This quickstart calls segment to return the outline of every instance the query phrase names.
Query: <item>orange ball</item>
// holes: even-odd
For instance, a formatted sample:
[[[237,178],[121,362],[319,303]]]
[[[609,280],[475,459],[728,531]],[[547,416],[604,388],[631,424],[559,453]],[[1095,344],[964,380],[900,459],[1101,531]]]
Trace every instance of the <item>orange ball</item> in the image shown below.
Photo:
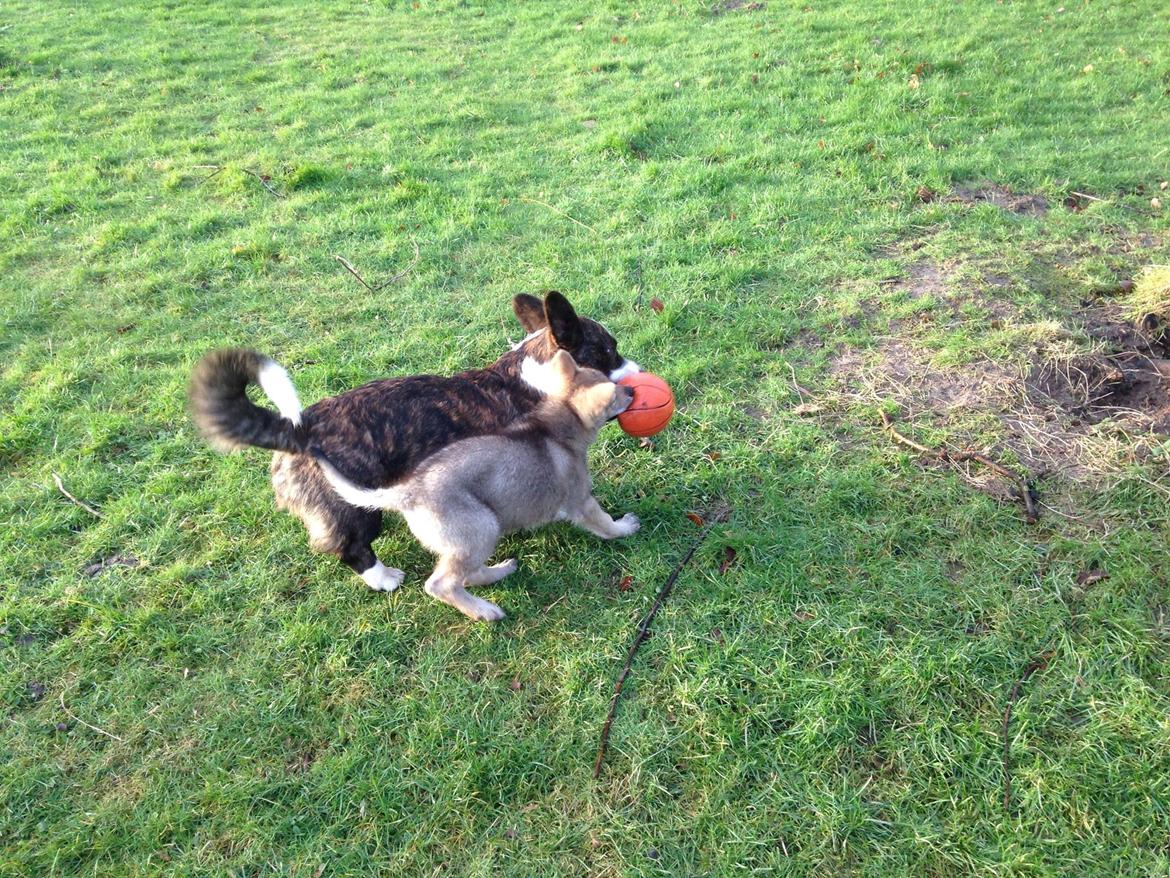
[[[632,403],[618,418],[619,425],[624,432],[635,437],[650,437],[664,429],[674,413],[674,399],[670,386],[661,378],[645,371],[622,377],[617,383],[633,388],[634,393]]]

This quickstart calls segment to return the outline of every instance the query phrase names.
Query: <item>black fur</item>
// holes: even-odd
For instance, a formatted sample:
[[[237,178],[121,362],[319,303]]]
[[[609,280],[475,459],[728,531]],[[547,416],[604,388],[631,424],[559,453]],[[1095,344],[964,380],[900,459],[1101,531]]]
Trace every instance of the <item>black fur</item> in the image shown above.
[[[303,432],[276,412],[257,406],[246,395],[246,386],[257,383],[260,370],[270,359],[254,351],[245,349],[224,349],[209,353],[200,360],[193,372],[189,387],[189,405],[194,422],[207,440],[223,450],[254,446],[277,451],[299,452],[305,449]]]
[[[382,513],[349,506],[333,491],[313,458],[323,456],[346,478],[364,487],[385,487],[403,479],[430,455],[458,439],[501,432],[534,410],[543,397],[520,377],[521,362],[528,355],[544,363],[563,347],[579,365],[610,373],[624,364],[612,336],[595,321],[579,318],[566,297],[553,291],[543,301],[523,294],[513,299],[513,310],[528,334],[548,328],[488,367],[447,377],[426,375],[380,380],[320,401],[301,412],[301,427],[247,400],[244,390],[268,359],[252,351],[228,350],[209,353],[194,370],[190,393],[192,412],[203,434],[221,447],[239,447],[250,444],[287,453],[275,455],[271,468],[278,504],[304,520],[314,549],[337,555],[359,574],[377,561],[370,545],[382,529]]]

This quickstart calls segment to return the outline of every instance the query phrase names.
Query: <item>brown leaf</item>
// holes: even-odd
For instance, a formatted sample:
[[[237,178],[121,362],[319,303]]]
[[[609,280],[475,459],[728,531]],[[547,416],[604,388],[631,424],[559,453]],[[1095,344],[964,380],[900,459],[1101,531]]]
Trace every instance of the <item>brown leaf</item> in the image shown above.
[[[1109,579],[1109,575],[1105,570],[1095,568],[1081,571],[1077,576],[1076,581],[1078,585],[1086,588],[1102,581]]]
[[[514,677],[510,684],[511,691],[516,692],[520,691],[524,687],[518,675]]]
[[[706,452],[704,456],[711,462],[715,462],[719,460],[722,454],[718,451],[709,451],[711,452]]]
[[[661,313],[664,309],[664,304],[661,299],[655,297],[650,300],[650,308],[656,313]]]
[[[118,554],[89,565],[83,571],[84,575],[92,577],[106,569],[119,566],[133,568],[138,567],[141,562],[136,558],[130,555],[124,555]]]
[[[634,578],[630,575],[627,575],[622,578],[618,584],[619,591],[624,592],[630,590]]]
[[[724,549],[724,555],[722,563],[720,564],[719,571],[720,574],[726,574],[727,570],[733,565],[737,557],[737,553],[735,549],[729,546]]]
[[[916,193],[918,200],[923,203],[929,203],[933,201],[937,198],[937,194],[930,188],[924,185],[919,187]]]
[[[722,630],[719,628],[714,628],[709,632],[709,636],[716,642],[723,645],[725,639]]]
[[[702,527],[704,523],[703,518],[698,514],[694,512],[689,512],[685,515],[690,521],[698,527]]]

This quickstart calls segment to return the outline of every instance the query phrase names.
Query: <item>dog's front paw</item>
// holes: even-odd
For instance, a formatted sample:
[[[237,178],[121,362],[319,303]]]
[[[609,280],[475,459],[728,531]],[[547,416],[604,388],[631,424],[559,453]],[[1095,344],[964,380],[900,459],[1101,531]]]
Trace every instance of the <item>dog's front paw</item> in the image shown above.
[[[623,537],[631,535],[637,532],[640,528],[640,521],[637,516],[632,513],[627,513],[620,519],[615,522],[615,528],[616,536]]]
[[[376,562],[376,564],[362,573],[361,577],[367,584],[371,590],[389,593],[397,589],[402,583],[405,577],[404,571],[394,568],[387,567],[380,562]]]
[[[469,606],[460,608],[471,618],[485,622],[493,622],[505,618],[505,613],[499,606],[489,601],[472,596],[472,602]]]

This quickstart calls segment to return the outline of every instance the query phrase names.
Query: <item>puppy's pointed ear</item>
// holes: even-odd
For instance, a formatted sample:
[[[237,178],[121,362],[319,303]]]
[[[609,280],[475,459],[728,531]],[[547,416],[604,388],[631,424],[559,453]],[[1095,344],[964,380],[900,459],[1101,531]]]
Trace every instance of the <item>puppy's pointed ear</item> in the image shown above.
[[[583,340],[583,333],[580,320],[569,301],[559,292],[553,291],[547,294],[544,304],[544,310],[549,328],[558,347],[570,351],[578,350]]]
[[[543,305],[539,299],[529,294],[519,294],[513,297],[512,305],[514,313],[524,329],[526,333],[533,333],[548,326]]]
[[[558,350],[551,361],[552,368],[560,380],[567,386],[575,377],[579,368],[572,356],[566,350]]]

